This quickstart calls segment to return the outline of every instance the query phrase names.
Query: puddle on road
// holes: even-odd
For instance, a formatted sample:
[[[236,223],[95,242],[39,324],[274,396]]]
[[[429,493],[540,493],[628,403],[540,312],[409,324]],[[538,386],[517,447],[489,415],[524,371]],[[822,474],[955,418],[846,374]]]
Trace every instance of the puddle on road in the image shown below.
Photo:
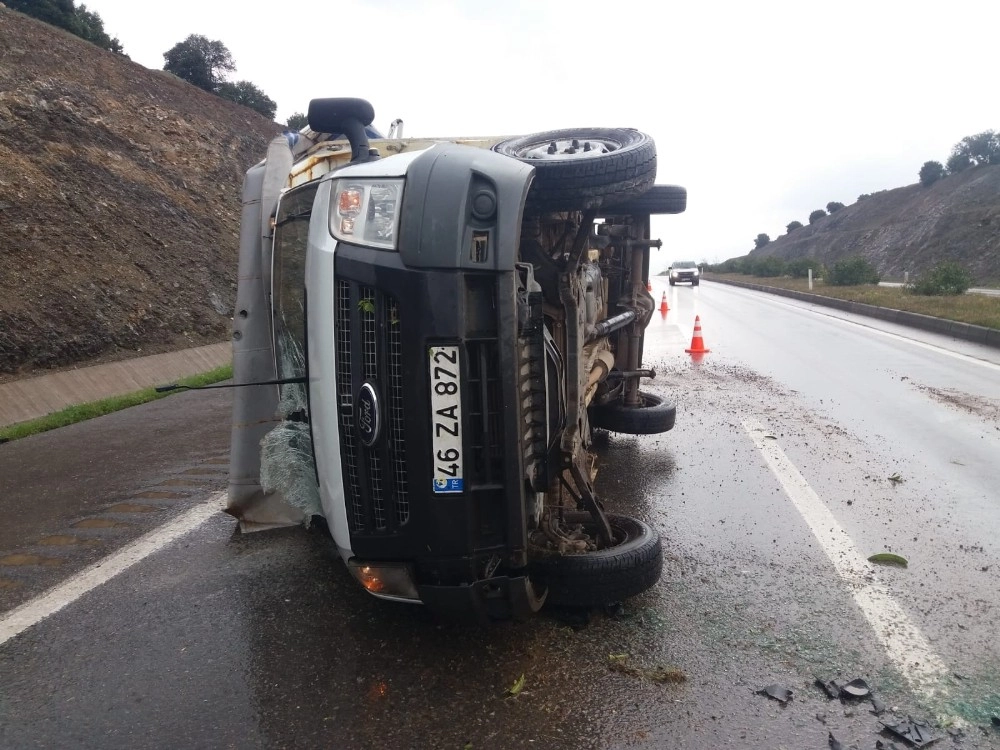
[[[160,490],[152,490],[136,493],[133,497],[140,499],[158,499],[167,500],[184,499],[188,497],[187,493],[182,493],[174,491]]]
[[[53,567],[63,564],[63,559],[48,557],[27,553],[15,553],[0,558],[0,565],[5,566],[38,566]]]
[[[123,528],[131,527],[131,524],[104,518],[89,518],[77,522],[71,525],[73,528],[90,529]]]
[[[192,477],[193,478],[176,478],[163,481],[159,483],[162,486],[170,486],[195,487],[200,486],[200,480]]]
[[[230,462],[229,456],[222,456],[224,457],[219,457],[208,459],[203,463],[209,464],[218,465],[224,465],[228,466]]]
[[[108,512],[119,513],[149,513],[161,511],[163,508],[151,505],[130,503],[120,503],[106,509]]]
[[[88,546],[96,544],[96,540],[82,538],[72,535],[55,534],[44,537],[38,541],[38,545],[51,546],[66,546],[81,545]]]
[[[199,475],[203,476],[212,475],[222,477],[227,473],[219,468],[204,466],[206,467],[196,467],[180,472],[184,475]]]
[[[8,579],[0,578],[0,590],[10,590],[19,587],[21,584],[15,581]]]

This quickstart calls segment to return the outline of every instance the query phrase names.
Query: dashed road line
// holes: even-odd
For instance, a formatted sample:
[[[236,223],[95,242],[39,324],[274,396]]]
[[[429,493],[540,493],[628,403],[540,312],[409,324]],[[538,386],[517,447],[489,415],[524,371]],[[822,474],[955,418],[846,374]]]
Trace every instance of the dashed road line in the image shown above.
[[[207,500],[183,513],[176,518],[130,543],[118,551],[81,571],[48,591],[10,611],[0,619],[0,645],[11,639],[55,613],[200,525],[224,508],[226,491],[215,493]]]
[[[940,698],[946,693],[945,682],[949,672],[943,660],[933,649],[923,634],[894,599],[886,586],[878,580],[871,565],[860,553],[843,527],[761,423],[754,418],[743,421],[744,428],[798,511],[806,522],[839,575],[849,586],[856,603],[869,623],[888,656],[916,693],[927,699]]]

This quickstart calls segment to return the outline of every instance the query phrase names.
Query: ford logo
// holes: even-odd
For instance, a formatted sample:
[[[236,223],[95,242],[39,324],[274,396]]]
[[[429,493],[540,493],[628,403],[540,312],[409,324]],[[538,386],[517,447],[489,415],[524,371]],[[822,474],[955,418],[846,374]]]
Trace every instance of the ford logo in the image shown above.
[[[367,382],[362,385],[357,398],[357,425],[361,441],[367,447],[373,446],[380,436],[381,428],[381,418],[379,398],[375,388],[371,383]]]

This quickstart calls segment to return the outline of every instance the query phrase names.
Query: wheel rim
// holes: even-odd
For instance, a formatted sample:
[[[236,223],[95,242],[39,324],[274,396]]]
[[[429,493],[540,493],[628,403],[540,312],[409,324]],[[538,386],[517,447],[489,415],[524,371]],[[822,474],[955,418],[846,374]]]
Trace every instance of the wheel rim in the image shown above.
[[[622,144],[614,139],[606,138],[567,138],[532,142],[515,149],[515,157],[532,160],[575,159],[589,158],[612,152],[621,148]]]

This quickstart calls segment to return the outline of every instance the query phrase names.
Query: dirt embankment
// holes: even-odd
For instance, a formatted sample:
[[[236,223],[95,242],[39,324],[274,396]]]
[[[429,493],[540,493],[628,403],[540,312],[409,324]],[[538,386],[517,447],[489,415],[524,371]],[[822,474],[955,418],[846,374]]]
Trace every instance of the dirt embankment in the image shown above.
[[[210,95],[162,71],[153,71],[11,10],[0,8],[0,380],[41,370],[175,349],[228,338],[235,295],[241,185],[244,171],[263,156],[267,143],[282,128],[252,111]]]
[[[913,277],[944,260],[957,261],[972,272],[977,284],[1000,283],[1000,164],[974,168],[942,179],[927,187],[917,184],[874,193],[834,213],[785,235],[751,253],[752,257],[775,256],[785,259],[815,258],[828,265],[849,256],[860,255],[871,261],[884,277],[902,280],[906,271]]]

